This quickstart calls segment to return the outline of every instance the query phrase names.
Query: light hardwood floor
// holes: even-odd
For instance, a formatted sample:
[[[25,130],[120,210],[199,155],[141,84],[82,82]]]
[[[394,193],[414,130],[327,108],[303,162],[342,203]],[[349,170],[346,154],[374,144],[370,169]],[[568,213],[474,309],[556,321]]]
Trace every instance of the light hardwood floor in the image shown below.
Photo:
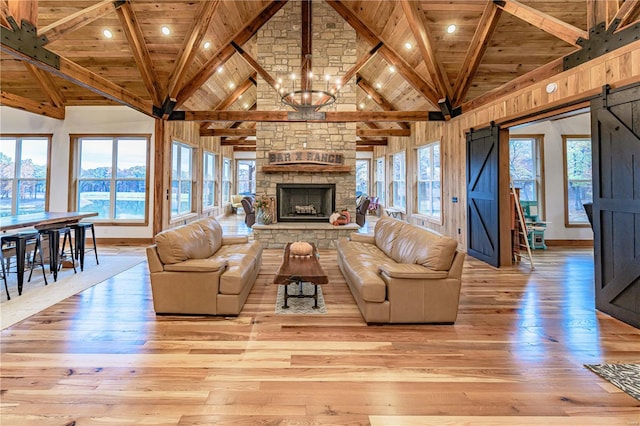
[[[497,425],[556,424],[567,425],[640,424],[640,403],[583,367],[585,363],[640,362],[640,331],[594,310],[592,250],[552,248],[535,252],[536,269],[531,273],[527,263],[497,270],[469,257],[465,264],[459,316],[455,325],[365,325],[337,266],[333,250],[321,250],[321,261],[331,281],[323,287],[327,315],[275,315],[274,306],[277,288],[271,282],[281,256],[281,250],[266,250],[260,275],[241,314],[237,318],[156,316],[153,310],[146,261],[1,332],[1,425],[129,424],[240,425],[308,424],[391,425],[493,424]],[[244,225],[235,218],[224,222],[225,232],[244,232]]]

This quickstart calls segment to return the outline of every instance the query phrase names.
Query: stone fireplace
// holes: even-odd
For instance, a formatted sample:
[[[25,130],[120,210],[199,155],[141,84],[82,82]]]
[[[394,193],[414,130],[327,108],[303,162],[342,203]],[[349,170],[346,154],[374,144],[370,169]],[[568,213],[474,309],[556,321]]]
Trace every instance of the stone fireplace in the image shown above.
[[[254,237],[268,248],[282,247],[289,241],[305,240],[315,242],[319,248],[329,248],[337,238],[359,229],[355,223],[338,227],[331,226],[328,217],[334,210],[349,209],[355,221],[355,203],[356,123],[343,123],[292,120],[283,122],[257,122],[256,127],[256,193],[276,197],[276,223],[269,225],[254,225]],[[357,59],[357,40],[355,30],[326,3],[313,1],[313,14],[312,67],[314,74],[320,78],[327,74],[335,78],[342,77],[355,66]],[[257,60],[273,78],[290,82],[289,74],[301,72],[301,2],[290,1],[256,33]],[[345,170],[335,171],[329,166],[320,170],[309,171],[303,167],[297,169],[295,164],[276,172],[266,172],[261,169],[268,165],[270,151],[306,150],[338,152],[343,155]],[[326,201],[310,201],[299,194],[293,204],[284,202],[284,210],[280,210],[283,203],[280,185],[290,185],[307,188],[319,188],[326,185],[334,187],[331,205]],[[257,83],[257,109],[263,111],[292,111],[291,107],[281,104],[279,94],[258,74]],[[325,108],[320,111],[356,111],[356,82],[355,77],[343,82],[335,104]],[[312,217],[311,209],[305,210],[304,206],[311,204],[317,209],[316,203],[323,204],[320,217]],[[290,217],[291,207],[295,210],[297,204],[299,213],[294,217]],[[314,82],[322,89],[327,83],[323,80]]]
[[[277,222],[328,222],[330,216],[335,210],[335,184],[277,184]]]

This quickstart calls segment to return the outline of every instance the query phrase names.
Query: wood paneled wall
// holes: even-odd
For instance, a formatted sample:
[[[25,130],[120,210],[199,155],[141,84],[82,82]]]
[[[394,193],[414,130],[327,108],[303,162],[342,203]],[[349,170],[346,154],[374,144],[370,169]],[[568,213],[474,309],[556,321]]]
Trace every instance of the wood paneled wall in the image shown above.
[[[549,110],[566,108],[568,104],[576,108],[583,105],[585,100],[602,92],[604,85],[620,87],[640,80],[640,40],[579,66],[563,72],[551,78],[520,88],[514,88],[513,92],[446,122],[423,122],[412,124],[412,137],[391,137],[387,147],[375,147],[374,158],[391,154],[406,148],[407,162],[407,203],[408,221],[437,231],[456,238],[462,248],[466,249],[467,242],[466,225],[466,157],[465,134],[470,128],[480,128],[488,125],[492,122],[509,124],[530,116],[549,114]],[[442,223],[434,223],[411,213],[415,204],[416,184],[415,171],[417,147],[437,140],[441,140],[442,174]],[[555,92],[548,94],[545,89],[547,85],[554,82],[559,86]],[[387,179],[389,179],[388,161],[387,163]],[[457,197],[457,204],[452,201],[453,197]],[[501,186],[508,188],[508,182]]]

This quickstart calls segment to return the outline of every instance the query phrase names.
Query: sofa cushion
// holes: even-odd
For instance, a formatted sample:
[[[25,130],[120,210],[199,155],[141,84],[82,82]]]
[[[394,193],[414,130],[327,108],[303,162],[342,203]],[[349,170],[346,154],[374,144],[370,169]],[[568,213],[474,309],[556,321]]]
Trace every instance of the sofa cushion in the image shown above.
[[[193,223],[200,226],[201,226],[206,234],[209,242],[210,248],[212,254],[218,251],[222,244],[223,237],[222,232],[222,228],[218,221],[213,218],[203,218]]]
[[[260,241],[254,241],[244,244],[234,244],[222,246],[216,254],[215,258],[226,261],[227,263],[227,268],[220,278],[219,292],[222,294],[240,294],[255,269],[260,267],[262,247]]]
[[[389,257],[393,257],[391,255],[394,243],[405,223],[389,217],[382,217],[377,222],[374,229],[374,237],[376,246]]]
[[[436,271],[446,271],[450,269],[457,247],[457,242],[453,239],[419,227],[406,224],[399,232],[392,249],[391,256],[397,263],[416,264],[421,265]]]
[[[203,227],[198,224],[189,224],[162,231],[155,236],[155,240],[158,254],[163,264],[172,264],[181,262],[190,259],[204,259],[210,257],[214,253],[212,244],[209,239],[210,236],[206,233]]]

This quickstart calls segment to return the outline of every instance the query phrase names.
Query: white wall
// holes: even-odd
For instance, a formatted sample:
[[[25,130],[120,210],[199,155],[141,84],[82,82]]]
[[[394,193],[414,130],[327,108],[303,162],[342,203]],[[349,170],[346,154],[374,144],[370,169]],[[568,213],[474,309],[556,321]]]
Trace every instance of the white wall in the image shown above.
[[[510,135],[525,134],[544,134],[544,154],[546,219],[548,223],[545,233],[545,239],[573,240],[590,240],[594,238],[591,228],[566,228],[564,224],[564,188],[562,135],[591,135],[589,112],[571,117],[528,125],[510,129]]]
[[[154,120],[143,114],[124,106],[87,106],[66,108],[66,118],[62,120],[54,119],[8,107],[0,106],[0,133],[32,134],[39,133],[53,134],[50,170],[50,192],[49,211],[67,211],[69,191],[68,185],[69,165],[70,134],[136,134],[151,134],[150,149],[149,216],[149,226],[111,226],[101,227],[96,224],[96,237],[101,238],[152,238],[153,186],[153,174]]]

